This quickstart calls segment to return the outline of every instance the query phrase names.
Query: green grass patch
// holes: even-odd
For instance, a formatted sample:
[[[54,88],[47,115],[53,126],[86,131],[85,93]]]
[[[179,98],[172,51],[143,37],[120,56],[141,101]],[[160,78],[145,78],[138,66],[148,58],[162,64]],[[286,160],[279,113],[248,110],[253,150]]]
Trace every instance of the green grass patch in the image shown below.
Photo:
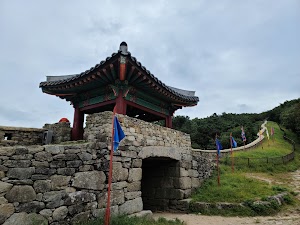
[[[121,215],[123,216],[112,217],[111,220],[110,224],[113,225],[185,225],[185,223],[177,219],[173,220],[168,220],[164,218],[160,218],[157,220],[151,219],[153,218],[143,217],[129,217],[125,215]],[[85,223],[79,224],[82,225],[102,225],[104,224],[104,220],[101,218],[100,218],[96,220],[92,220]]]
[[[266,196],[270,196],[281,192],[274,188],[265,182],[250,178],[247,178],[243,173],[239,172],[231,173],[230,168],[222,165],[220,175],[220,186],[218,186],[217,181],[217,177],[215,173],[212,177],[205,181],[201,187],[196,191],[192,197],[194,201],[210,202],[211,203],[219,202],[240,203],[245,201],[249,199],[255,199],[257,200]]]

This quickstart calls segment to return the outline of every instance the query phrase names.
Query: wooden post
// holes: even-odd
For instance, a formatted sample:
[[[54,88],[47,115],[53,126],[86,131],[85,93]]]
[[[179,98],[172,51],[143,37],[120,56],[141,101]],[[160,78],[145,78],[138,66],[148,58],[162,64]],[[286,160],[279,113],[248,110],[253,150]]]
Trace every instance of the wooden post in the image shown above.
[[[84,117],[84,113],[80,111],[78,106],[75,106],[74,109],[74,118],[72,132],[72,140],[82,140],[83,138],[83,129]]]
[[[118,97],[117,95],[115,110],[117,111],[114,111],[118,114],[121,114],[126,115],[126,111],[127,105],[125,99],[123,98],[123,94],[122,90],[119,90]]]
[[[234,172],[234,159],[233,155],[232,142],[232,133],[230,133],[230,139],[231,153],[231,159],[232,173]]]
[[[172,116],[167,116],[166,119],[166,127],[171,128],[172,128]]]

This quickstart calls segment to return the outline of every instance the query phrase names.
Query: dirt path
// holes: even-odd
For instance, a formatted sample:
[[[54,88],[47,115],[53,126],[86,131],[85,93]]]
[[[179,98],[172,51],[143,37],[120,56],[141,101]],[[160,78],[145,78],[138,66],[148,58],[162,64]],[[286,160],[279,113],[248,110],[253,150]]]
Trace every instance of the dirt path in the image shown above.
[[[300,211],[299,211],[287,216],[264,217],[231,217],[211,216],[207,216],[191,214],[185,214],[163,213],[154,213],[153,217],[156,218],[163,217],[169,219],[173,219],[177,218],[182,221],[186,222],[186,225],[255,225],[259,224],[264,225],[300,225]]]

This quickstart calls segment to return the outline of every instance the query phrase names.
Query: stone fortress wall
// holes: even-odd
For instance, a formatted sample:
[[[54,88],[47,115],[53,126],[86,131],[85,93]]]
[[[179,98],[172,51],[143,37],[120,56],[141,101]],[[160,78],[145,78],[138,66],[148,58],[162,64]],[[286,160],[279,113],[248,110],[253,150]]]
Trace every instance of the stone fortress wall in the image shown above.
[[[84,136],[87,143],[71,143],[47,145],[37,145],[0,147],[0,224],[25,224],[27,220],[43,221],[47,224],[55,225],[62,224],[74,224],[104,215],[106,204],[109,161],[109,151],[111,143],[112,112],[104,112],[87,116]],[[144,210],[180,210],[182,201],[191,195],[192,191],[201,185],[202,181],[210,175],[212,171],[211,161],[193,154],[189,135],[151,123],[121,115],[117,115],[126,136],[120,145],[119,150],[114,153],[113,162],[113,169],[111,209],[112,214],[131,214],[140,213]]]

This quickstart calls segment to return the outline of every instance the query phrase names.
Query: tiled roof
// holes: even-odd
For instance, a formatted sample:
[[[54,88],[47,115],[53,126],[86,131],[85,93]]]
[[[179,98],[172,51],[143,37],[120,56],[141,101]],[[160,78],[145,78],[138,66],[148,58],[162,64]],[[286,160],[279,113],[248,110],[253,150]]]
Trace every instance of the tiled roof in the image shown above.
[[[68,83],[68,82],[76,80],[88,74],[101,66],[106,63],[111,59],[114,57],[122,55],[129,57],[130,60],[138,67],[142,70],[160,86],[165,89],[169,92],[178,97],[183,99],[184,100],[194,102],[198,102],[199,98],[196,96],[194,91],[189,91],[176,88],[168,86],[161,81],[156,77],[139,62],[135,57],[131,56],[131,53],[127,51],[125,53],[120,50],[119,49],[118,53],[114,53],[109,57],[106,58],[105,61],[102,61],[89,69],[79,74],[72,75],[54,76],[49,76],[47,77],[47,81],[43,82],[40,83],[40,88],[45,88]]]

